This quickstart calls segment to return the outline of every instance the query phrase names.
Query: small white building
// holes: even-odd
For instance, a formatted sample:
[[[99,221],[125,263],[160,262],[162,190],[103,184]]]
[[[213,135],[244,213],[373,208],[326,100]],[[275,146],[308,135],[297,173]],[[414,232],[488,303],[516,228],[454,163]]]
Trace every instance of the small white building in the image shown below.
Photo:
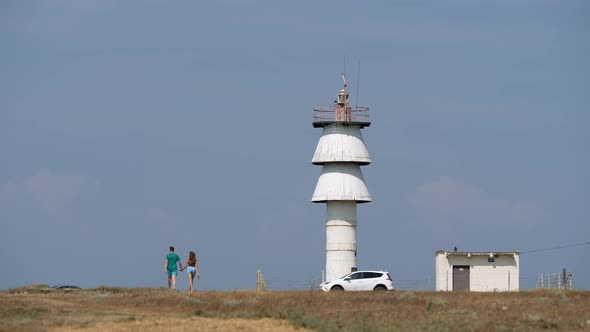
[[[459,252],[455,251],[451,252],[440,250],[436,252],[436,291],[451,291],[462,290],[486,292],[501,291],[519,291],[519,252]]]

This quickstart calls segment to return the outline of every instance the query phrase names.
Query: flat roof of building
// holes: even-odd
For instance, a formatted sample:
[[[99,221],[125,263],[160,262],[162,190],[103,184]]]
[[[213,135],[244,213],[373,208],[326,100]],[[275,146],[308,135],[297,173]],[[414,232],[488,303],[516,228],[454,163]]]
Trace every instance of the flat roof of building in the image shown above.
[[[518,251],[508,251],[510,252],[504,251],[451,251],[439,250],[434,253],[439,254],[445,254],[448,256],[488,256],[491,254],[495,256],[511,256],[518,255],[521,253]]]

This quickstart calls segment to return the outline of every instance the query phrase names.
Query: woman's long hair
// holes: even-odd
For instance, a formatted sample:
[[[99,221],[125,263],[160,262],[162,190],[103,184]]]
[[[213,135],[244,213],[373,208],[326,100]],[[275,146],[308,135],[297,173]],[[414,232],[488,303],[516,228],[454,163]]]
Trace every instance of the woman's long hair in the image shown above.
[[[189,254],[189,263],[194,263],[192,264],[196,263],[196,254],[192,251],[190,251]]]

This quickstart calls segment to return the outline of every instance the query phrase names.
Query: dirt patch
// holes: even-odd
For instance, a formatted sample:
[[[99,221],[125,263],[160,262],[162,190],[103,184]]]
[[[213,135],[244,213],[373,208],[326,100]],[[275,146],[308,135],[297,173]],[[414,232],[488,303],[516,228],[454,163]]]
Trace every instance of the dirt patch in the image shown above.
[[[146,319],[136,320],[128,317],[128,321],[102,323],[98,323],[92,326],[51,328],[49,331],[58,331],[62,332],[73,331],[86,331],[90,332],[97,331],[247,331],[275,331],[279,332],[306,331],[310,331],[302,328],[297,329],[292,326],[286,321],[269,318],[253,320],[236,318],[232,319],[194,317],[186,319],[171,318],[163,319]]]

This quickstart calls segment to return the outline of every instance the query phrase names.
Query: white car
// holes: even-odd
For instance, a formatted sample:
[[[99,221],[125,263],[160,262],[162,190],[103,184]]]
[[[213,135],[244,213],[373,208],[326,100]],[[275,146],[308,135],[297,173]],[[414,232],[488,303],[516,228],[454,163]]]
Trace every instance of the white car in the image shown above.
[[[373,291],[371,290],[379,291],[394,290],[393,282],[388,272],[384,271],[356,271],[337,279],[320,284],[320,288],[324,291]]]

